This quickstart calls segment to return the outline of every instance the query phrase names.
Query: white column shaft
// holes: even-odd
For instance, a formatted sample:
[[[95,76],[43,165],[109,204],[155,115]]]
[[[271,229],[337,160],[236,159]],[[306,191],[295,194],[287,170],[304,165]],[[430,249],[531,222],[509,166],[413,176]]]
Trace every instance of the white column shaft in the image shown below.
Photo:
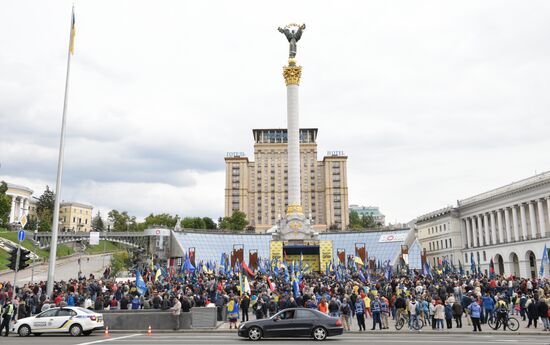
[[[485,241],[485,245],[489,245],[490,243],[490,231],[488,217],[487,213],[484,213],[483,216],[484,229]]]
[[[15,222],[15,199],[16,197],[12,195],[11,197],[12,199],[11,204],[11,208],[9,218],[9,223],[11,223]]]
[[[534,202],[529,202],[528,206],[529,208],[530,227],[531,233],[531,239],[533,239],[537,238],[537,230],[536,215],[535,211]]]
[[[18,210],[17,214],[18,220],[17,218],[18,222],[22,217],[23,213],[23,197],[19,197],[21,198],[18,198]]]
[[[520,204],[519,207],[520,207],[521,227],[521,239],[526,241],[528,233],[527,230],[527,222],[526,217],[525,206],[524,204]]]
[[[299,102],[298,85],[291,84],[287,86],[287,111],[288,141],[288,204],[301,204],[300,179],[300,169],[299,134]]]
[[[518,224],[517,209],[515,204],[513,207],[512,205],[512,217],[513,227],[514,239],[515,241],[519,241],[519,228]]]
[[[495,212],[491,212],[490,215],[490,219],[491,237],[492,243],[493,245],[497,244],[497,235],[495,219]]]
[[[473,242],[473,246],[476,247],[478,246],[478,238],[477,234],[475,216],[473,216],[469,219],[471,219],[471,223]]]
[[[504,243],[504,234],[502,221],[502,217],[501,210],[497,210],[497,222],[499,239],[499,243]]]
[[[483,242],[484,242],[483,237],[483,228],[482,219],[480,215],[478,215],[476,216],[477,220],[477,226],[479,246],[483,246],[484,245]]]
[[[471,243],[470,228],[468,219],[467,218],[463,220],[464,225],[465,224],[466,242],[466,248],[470,248],[471,247]]]
[[[505,214],[506,233],[507,238],[507,242],[511,242],[512,240],[512,231],[510,222],[510,218],[508,209],[505,208],[504,210]],[[515,234],[515,231],[514,232]]]
[[[543,199],[539,199],[538,201],[537,199],[538,213],[538,218],[539,222],[540,234],[541,238],[544,238],[546,235],[546,229],[544,213],[543,201],[545,201]]]

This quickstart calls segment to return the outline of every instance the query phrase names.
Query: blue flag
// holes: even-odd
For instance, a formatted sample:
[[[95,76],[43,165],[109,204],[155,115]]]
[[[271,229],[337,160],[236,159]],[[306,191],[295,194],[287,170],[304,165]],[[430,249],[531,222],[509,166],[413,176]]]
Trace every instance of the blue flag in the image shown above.
[[[474,258],[473,252],[472,251],[470,259],[471,263],[471,268],[472,274],[475,274],[476,272],[476,268]]]
[[[366,279],[362,271],[363,270],[359,270],[359,276],[360,280],[364,283],[366,282]]]
[[[190,256],[186,256],[185,260],[182,267],[184,272],[188,272],[193,273],[195,272],[195,268],[191,263],[189,257]]]
[[[300,294],[299,289],[299,285],[298,280],[295,275],[294,273],[292,279],[292,283],[294,294],[295,299]]]
[[[286,283],[288,283],[290,279],[288,268],[284,267],[283,270],[284,268],[284,278]]]
[[[138,293],[142,296],[146,293],[148,289],[147,288],[145,283],[138,269],[136,272],[136,285]]]
[[[547,246],[545,243],[543,255],[542,256],[540,269],[539,274],[541,278],[544,277],[544,268],[548,261],[548,255]]]

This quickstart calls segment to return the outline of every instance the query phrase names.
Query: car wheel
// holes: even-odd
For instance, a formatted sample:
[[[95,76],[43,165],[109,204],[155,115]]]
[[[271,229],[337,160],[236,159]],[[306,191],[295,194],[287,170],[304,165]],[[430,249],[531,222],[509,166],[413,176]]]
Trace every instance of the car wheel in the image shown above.
[[[82,327],[80,325],[76,324],[70,327],[69,331],[72,336],[78,336],[82,335]]]
[[[31,332],[31,330],[29,326],[27,325],[23,325],[19,327],[18,332],[19,336],[24,337],[29,336]]]
[[[320,341],[325,340],[327,336],[327,331],[325,328],[321,327],[316,327],[315,329],[314,327],[312,334],[314,339]]]
[[[262,335],[262,330],[258,327],[254,327],[256,326],[252,327],[248,330],[248,336],[251,341],[257,341],[261,339]]]
[[[89,331],[83,331],[83,335],[87,336],[91,335],[93,331],[91,330],[87,330]]]

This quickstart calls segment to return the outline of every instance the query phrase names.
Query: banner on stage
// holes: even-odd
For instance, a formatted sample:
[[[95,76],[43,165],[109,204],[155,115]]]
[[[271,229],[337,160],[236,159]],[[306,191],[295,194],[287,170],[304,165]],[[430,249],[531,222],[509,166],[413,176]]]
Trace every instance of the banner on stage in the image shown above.
[[[379,241],[380,243],[391,242],[401,242],[405,241],[407,235],[406,233],[403,233],[399,234],[384,234],[380,236]]]

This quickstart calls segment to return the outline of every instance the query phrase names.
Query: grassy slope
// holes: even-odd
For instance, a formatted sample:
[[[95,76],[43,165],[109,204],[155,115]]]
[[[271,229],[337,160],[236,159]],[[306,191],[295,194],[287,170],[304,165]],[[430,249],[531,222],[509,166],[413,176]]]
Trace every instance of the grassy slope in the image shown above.
[[[28,249],[35,253],[42,258],[49,258],[49,251],[47,250],[41,249],[33,244],[30,240],[26,239],[22,242],[23,247]],[[74,250],[66,245],[61,244],[57,246],[57,258],[69,255],[74,253]],[[16,243],[18,242],[17,236],[17,232],[9,232],[3,231],[5,232],[0,232],[0,237],[5,238],[12,241]]]
[[[7,269],[8,259],[9,259],[9,255],[6,251],[2,250],[0,250],[0,270],[2,270]]]
[[[115,252],[121,250],[121,247],[117,244],[113,242],[100,240],[100,244],[92,246],[88,246],[85,250],[86,255],[87,254],[100,254],[104,252],[105,250],[105,253],[110,253]]]

